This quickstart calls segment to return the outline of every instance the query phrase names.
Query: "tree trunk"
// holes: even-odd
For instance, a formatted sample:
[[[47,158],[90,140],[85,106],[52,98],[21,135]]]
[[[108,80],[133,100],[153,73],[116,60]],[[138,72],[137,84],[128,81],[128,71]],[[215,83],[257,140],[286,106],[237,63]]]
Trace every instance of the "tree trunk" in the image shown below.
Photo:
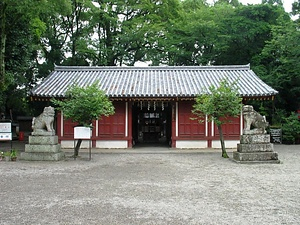
[[[74,158],[78,157],[79,153],[79,151],[82,141],[82,139],[79,139],[75,147],[74,152]]]
[[[0,3],[0,90],[4,90],[5,88],[5,57],[6,39],[6,14],[5,16],[6,3]]]
[[[220,135],[220,139],[222,151],[222,157],[225,158],[229,158],[229,157],[226,151],[225,147],[224,138],[223,134],[222,127],[221,125],[216,126],[218,127],[219,135]]]

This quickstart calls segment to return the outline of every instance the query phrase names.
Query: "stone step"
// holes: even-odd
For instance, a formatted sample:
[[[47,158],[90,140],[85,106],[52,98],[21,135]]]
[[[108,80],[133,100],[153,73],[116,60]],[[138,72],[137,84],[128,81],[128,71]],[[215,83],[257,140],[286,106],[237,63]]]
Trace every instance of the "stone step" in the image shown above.
[[[249,161],[250,162],[260,161],[258,162],[269,161],[278,161],[277,163],[279,162],[278,157],[278,153],[276,152],[255,152],[249,153],[233,152],[233,159],[236,161],[245,162]]]
[[[61,151],[62,152],[50,153],[39,153],[23,152],[21,153],[20,158],[21,160],[34,161],[57,161],[61,160],[65,158],[65,153]]]
[[[273,152],[274,150],[273,144],[269,143],[268,144],[264,144],[258,143],[260,144],[237,144],[237,151],[240,152],[269,152]]]

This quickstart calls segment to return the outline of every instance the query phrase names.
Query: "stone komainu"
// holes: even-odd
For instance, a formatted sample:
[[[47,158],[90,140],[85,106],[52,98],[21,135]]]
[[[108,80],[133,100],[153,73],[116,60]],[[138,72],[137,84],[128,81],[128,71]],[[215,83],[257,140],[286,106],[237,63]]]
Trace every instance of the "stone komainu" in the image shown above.
[[[244,126],[245,126],[244,130],[244,134],[263,134],[267,131],[265,131],[266,127],[268,127],[269,123],[267,122],[265,117],[261,115],[253,109],[253,106],[249,105],[244,105],[243,108]],[[251,126],[255,128],[251,130]]]
[[[43,113],[38,116],[33,118],[32,123],[33,134],[38,134],[36,135],[43,134],[51,134],[51,135],[55,133],[53,126],[55,111],[53,107],[49,106],[50,107],[45,107]]]

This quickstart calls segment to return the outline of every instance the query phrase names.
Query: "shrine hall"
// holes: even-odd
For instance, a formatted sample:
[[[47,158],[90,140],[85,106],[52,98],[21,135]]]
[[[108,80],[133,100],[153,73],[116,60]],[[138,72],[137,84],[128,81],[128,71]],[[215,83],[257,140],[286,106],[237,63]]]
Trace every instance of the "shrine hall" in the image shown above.
[[[220,82],[225,79],[231,82],[236,82],[239,88],[239,94],[245,102],[249,100],[272,100],[278,92],[265,83],[250,69],[250,65],[234,65],[230,66],[170,66],[148,67],[97,67],[75,66],[56,66],[52,73],[28,93],[32,101],[49,101],[53,98],[63,99],[68,88],[75,84],[82,87],[86,87],[98,81],[99,89],[103,90],[112,102],[115,108],[115,114],[108,117],[104,116],[93,122],[91,141],[94,148],[130,148],[141,145],[154,146],[163,146],[175,148],[220,148],[219,134],[215,124],[206,120],[202,123],[190,118],[196,117],[191,112],[196,97],[204,93],[209,93],[209,86],[218,87]],[[74,148],[74,129],[75,123],[64,118],[63,112],[57,112],[56,119],[56,131],[62,148]],[[241,115],[232,119],[231,122],[223,125],[226,148],[235,148],[240,139],[243,128],[243,120]]]

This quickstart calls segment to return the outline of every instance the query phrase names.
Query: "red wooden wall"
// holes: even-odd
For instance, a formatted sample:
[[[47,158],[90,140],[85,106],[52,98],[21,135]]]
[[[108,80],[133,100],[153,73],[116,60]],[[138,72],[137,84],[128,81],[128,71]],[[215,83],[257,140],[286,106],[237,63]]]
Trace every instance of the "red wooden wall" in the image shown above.
[[[226,140],[232,140],[239,139],[240,137],[240,116],[236,117],[234,117],[230,118],[231,121],[226,123],[222,125],[222,129],[225,141]],[[216,125],[214,125],[214,126],[215,135],[214,135],[218,140],[219,138],[219,133]]]
[[[192,101],[179,102],[178,107],[178,139],[191,139],[189,140],[195,139],[199,140],[208,139],[219,139],[219,133],[216,125],[214,125],[214,131],[212,135],[211,122],[207,123],[207,136],[205,136],[205,126],[206,126],[205,122],[199,123],[197,119],[193,120],[190,118],[195,118],[191,111],[192,111],[194,102]],[[227,140],[239,139],[240,135],[240,116],[236,117],[230,118],[231,122],[222,125],[224,137]]]
[[[197,119],[195,120],[190,119],[195,117],[191,111],[193,108],[194,101],[178,101],[178,136],[175,135],[176,129],[175,113],[176,109],[175,104],[173,105],[172,112],[172,146],[175,147],[176,140],[207,140],[210,147],[211,140],[219,140],[218,130],[215,124],[212,132],[212,125],[209,121],[206,125],[205,122],[199,123]],[[132,146],[132,117],[131,104],[128,104],[128,128],[127,137],[125,132],[126,122],[126,102],[121,101],[119,102],[113,102],[115,109],[115,114],[108,117],[103,117],[98,121],[98,125],[97,127],[94,121],[93,126],[92,139],[95,144],[95,140],[128,140],[128,147]],[[232,122],[222,125],[225,140],[238,140],[240,135],[240,117],[232,118]],[[57,132],[60,140],[73,140],[73,131],[76,124],[68,120],[64,120],[63,134],[61,134],[61,123],[60,114],[58,114],[57,125]],[[96,132],[96,126],[98,129]]]
[[[178,107],[178,136],[179,138],[198,139],[204,139],[205,137],[205,123],[199,123],[197,119],[195,120],[190,119],[196,117],[191,113],[193,102],[189,101],[185,101],[187,102],[179,102]]]
[[[110,139],[121,138],[125,137],[125,123],[126,119],[125,108],[125,102],[114,102],[115,110],[115,114],[111,116],[107,117],[102,117],[99,121],[98,132],[98,136],[102,139]]]
[[[98,136],[96,136],[96,121],[93,122],[93,126],[92,139],[95,140],[101,140],[120,139],[125,138],[125,119],[126,121],[125,115],[126,117],[125,108],[125,102],[113,102],[113,103],[115,107],[115,114],[111,116],[107,117],[103,116],[102,118],[98,120]],[[63,135],[61,132],[61,115],[62,114],[58,113],[57,120],[57,133],[58,135],[60,140],[64,139],[65,140],[73,140],[74,132],[74,128],[77,124],[69,120],[64,119],[63,124]]]

